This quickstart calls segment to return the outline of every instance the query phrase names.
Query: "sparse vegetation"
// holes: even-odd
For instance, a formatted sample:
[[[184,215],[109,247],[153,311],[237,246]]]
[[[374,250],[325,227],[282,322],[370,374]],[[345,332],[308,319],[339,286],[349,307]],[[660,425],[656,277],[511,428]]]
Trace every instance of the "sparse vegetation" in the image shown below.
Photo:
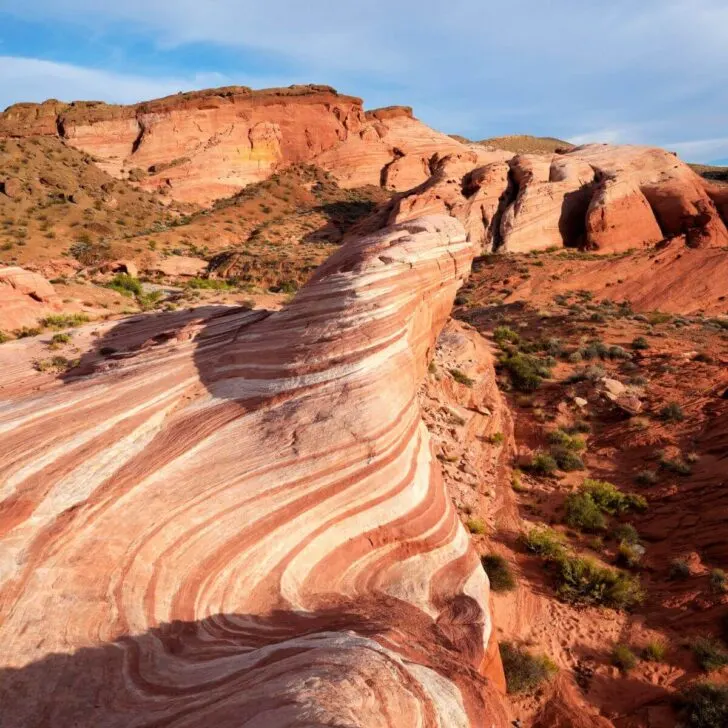
[[[460,370],[456,368],[452,368],[448,370],[450,374],[455,381],[467,387],[471,387],[474,385],[475,381]]]
[[[536,452],[533,456],[528,464],[524,468],[535,475],[542,476],[549,476],[554,474],[559,466],[556,461],[550,454],[543,452]]]
[[[655,662],[662,662],[666,656],[667,650],[667,643],[661,639],[653,639],[646,642],[642,650],[642,656],[646,661]]]
[[[676,558],[671,561],[669,573],[670,578],[674,580],[682,580],[687,579],[691,576],[691,572],[689,564],[684,558]]]
[[[606,529],[607,521],[601,510],[594,501],[589,494],[579,492],[569,494],[566,500],[565,507],[565,523],[573,528],[577,528],[587,532],[596,532]]]
[[[681,693],[677,701],[680,709],[680,716],[685,728],[725,728],[728,724],[728,685],[719,684],[708,682],[698,682],[690,685]]]
[[[715,568],[710,571],[709,580],[710,586],[712,593],[721,594],[728,592],[728,575],[723,569]]]
[[[86,314],[78,313],[72,314],[63,314],[51,315],[41,319],[39,323],[45,328],[58,329],[77,327],[91,320]]]
[[[646,338],[642,336],[639,336],[632,340],[631,347],[635,350],[646,350],[650,348],[650,344]]]
[[[501,642],[499,647],[505,675],[508,692],[514,694],[532,691],[544,682],[552,677],[557,671],[555,664],[547,656],[535,655],[509,642]]]
[[[551,372],[544,362],[540,360],[536,357],[519,351],[504,357],[500,360],[500,366],[507,371],[514,388],[520,391],[529,392],[536,391],[544,379],[550,376]]]
[[[478,518],[471,518],[466,521],[466,526],[471,533],[475,535],[484,535],[487,531],[486,526],[482,520]]]
[[[691,645],[694,655],[701,669],[706,672],[710,672],[719,669],[728,665],[728,652],[720,641],[712,637],[704,636],[694,639]]]
[[[680,405],[675,402],[670,402],[661,409],[659,415],[662,420],[668,422],[680,422],[685,419],[685,415]]]
[[[635,667],[638,661],[637,656],[629,646],[624,644],[618,644],[613,649],[610,657],[612,664],[619,668],[619,670],[626,673],[627,672]]]
[[[142,294],[142,287],[139,280],[128,274],[124,273],[119,273],[106,286],[126,296],[138,296]]]
[[[502,556],[498,554],[489,554],[481,557],[481,562],[489,578],[491,589],[496,592],[500,592],[511,591],[516,588],[517,584],[515,576],[507,560]]]

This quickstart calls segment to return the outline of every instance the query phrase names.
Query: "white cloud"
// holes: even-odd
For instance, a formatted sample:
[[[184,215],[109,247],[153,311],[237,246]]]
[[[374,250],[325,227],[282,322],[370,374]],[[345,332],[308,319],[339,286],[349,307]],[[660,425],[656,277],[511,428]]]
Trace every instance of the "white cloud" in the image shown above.
[[[707,162],[720,158],[728,157],[728,137],[719,137],[717,138],[705,139],[668,143],[663,146],[672,151],[676,151],[681,157],[690,161]]]

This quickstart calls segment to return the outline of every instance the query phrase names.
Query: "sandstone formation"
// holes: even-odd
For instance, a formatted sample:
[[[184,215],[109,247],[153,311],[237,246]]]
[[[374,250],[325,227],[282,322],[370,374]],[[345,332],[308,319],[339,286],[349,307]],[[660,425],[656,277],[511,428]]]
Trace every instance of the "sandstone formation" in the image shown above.
[[[343,95],[326,86],[294,86],[289,88],[254,91],[245,87],[229,87],[178,95],[130,106],[115,106],[97,102],[17,104],[0,115],[0,136],[60,135],[67,143],[93,156],[104,170],[120,178],[129,178],[145,189],[162,191],[178,200],[208,204],[215,199],[231,195],[247,184],[265,179],[275,170],[296,162],[311,162],[332,172],[343,186],[380,185],[404,191],[426,180],[430,174],[429,162],[432,156],[471,150],[474,160],[494,154],[474,145],[466,145],[415,120],[409,107],[393,107],[364,113],[361,99]]]
[[[9,396],[0,414],[0,638],[3,644],[0,695],[6,728],[41,724],[87,726],[167,725],[266,726],[506,726],[498,687],[502,677],[489,611],[488,582],[469,538],[443,488],[442,476],[417,404],[417,388],[474,251],[456,220],[429,216],[348,243],[322,266],[289,306],[276,313],[235,310],[155,336],[133,350],[122,347],[124,324],[104,365],[81,365],[79,376],[40,394]]]
[[[52,285],[42,276],[19,267],[0,267],[0,331],[10,331],[25,327],[33,327],[39,318],[52,312],[58,308],[60,302]]]
[[[721,247],[728,244],[728,233],[724,221],[728,207],[728,197],[723,188],[707,184],[692,169],[664,150],[630,146],[589,145],[575,148],[567,153],[550,155],[518,155],[505,162],[496,160],[479,167],[463,169],[463,153],[445,156],[433,164],[432,175],[420,186],[395,197],[378,219],[390,223],[408,219],[424,210],[430,212],[445,211],[459,218],[473,240],[485,247],[516,252],[526,252],[564,246],[604,252],[617,252],[654,244],[664,239],[683,236],[689,247]]]

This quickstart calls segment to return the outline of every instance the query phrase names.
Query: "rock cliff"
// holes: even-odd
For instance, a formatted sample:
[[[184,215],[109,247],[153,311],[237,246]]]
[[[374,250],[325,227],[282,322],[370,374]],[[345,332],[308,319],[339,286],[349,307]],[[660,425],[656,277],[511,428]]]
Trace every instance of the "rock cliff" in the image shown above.
[[[131,106],[115,106],[97,102],[17,104],[0,115],[0,136],[58,135],[71,145],[93,156],[104,170],[122,179],[130,179],[146,190],[158,190],[177,200],[205,204],[234,193],[247,184],[265,179],[276,169],[298,162],[312,163],[331,171],[343,186],[382,185],[398,190],[406,190],[429,178],[431,156],[470,150],[474,162],[494,156],[481,147],[466,145],[431,129],[414,118],[409,107],[391,107],[364,113],[360,98],[342,95],[330,87],[309,85],[255,91],[245,87],[231,87],[181,94]]]
[[[475,250],[457,220],[427,216],[348,243],[327,261],[287,307],[277,313],[235,310],[158,335],[126,350],[118,333],[113,357],[42,393],[9,395],[0,415],[0,635],[3,645],[0,685],[4,727],[32,725],[121,726],[136,724],[287,726],[505,726],[507,722],[499,691],[502,675],[490,617],[487,576],[448,496],[418,407],[417,388]]]

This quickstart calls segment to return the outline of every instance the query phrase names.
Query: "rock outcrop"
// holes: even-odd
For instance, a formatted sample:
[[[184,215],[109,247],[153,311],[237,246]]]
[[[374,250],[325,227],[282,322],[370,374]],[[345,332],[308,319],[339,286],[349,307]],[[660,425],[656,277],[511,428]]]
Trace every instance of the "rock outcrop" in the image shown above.
[[[469,149],[474,156],[490,154],[481,147],[463,144],[417,121],[408,107],[392,107],[364,113],[361,99],[343,95],[326,86],[295,86],[288,88],[255,91],[245,87],[228,87],[178,95],[130,106],[115,106],[97,102],[17,104],[0,115],[0,136],[60,135],[67,143],[93,156],[104,170],[116,176],[134,181],[144,189],[160,191],[178,200],[207,204],[218,198],[232,195],[245,185],[265,179],[275,170],[298,161],[312,163],[331,171],[343,186],[380,185],[405,191],[430,177],[430,160],[434,154],[461,153]]]
[[[481,166],[468,166],[466,153],[444,155],[432,163],[432,175],[420,186],[396,196],[378,218],[380,224],[403,221],[423,212],[449,212],[462,221],[471,238],[485,248],[521,252],[567,246],[602,252],[617,252],[654,244],[662,240],[683,236],[689,247],[721,247],[728,244],[728,231],[724,223],[728,210],[728,195],[721,187],[708,184],[686,165],[665,150],[643,147],[600,145],[576,147],[567,153],[550,155],[517,155],[506,162],[501,159],[491,159]]]
[[[81,363],[82,376],[39,394],[8,397],[0,414],[0,638],[3,644],[0,695],[6,728],[41,724],[103,727],[136,724],[287,726],[507,726],[498,688],[502,675],[490,617],[487,578],[445,489],[417,401],[417,388],[475,249],[456,220],[442,216],[418,219],[345,244],[282,311],[274,313],[234,310],[154,336],[133,351],[122,348],[124,324],[104,365]]]
[[[39,318],[58,309],[60,302],[52,285],[40,275],[16,266],[0,267],[0,330],[5,332],[27,327],[33,327]]]

